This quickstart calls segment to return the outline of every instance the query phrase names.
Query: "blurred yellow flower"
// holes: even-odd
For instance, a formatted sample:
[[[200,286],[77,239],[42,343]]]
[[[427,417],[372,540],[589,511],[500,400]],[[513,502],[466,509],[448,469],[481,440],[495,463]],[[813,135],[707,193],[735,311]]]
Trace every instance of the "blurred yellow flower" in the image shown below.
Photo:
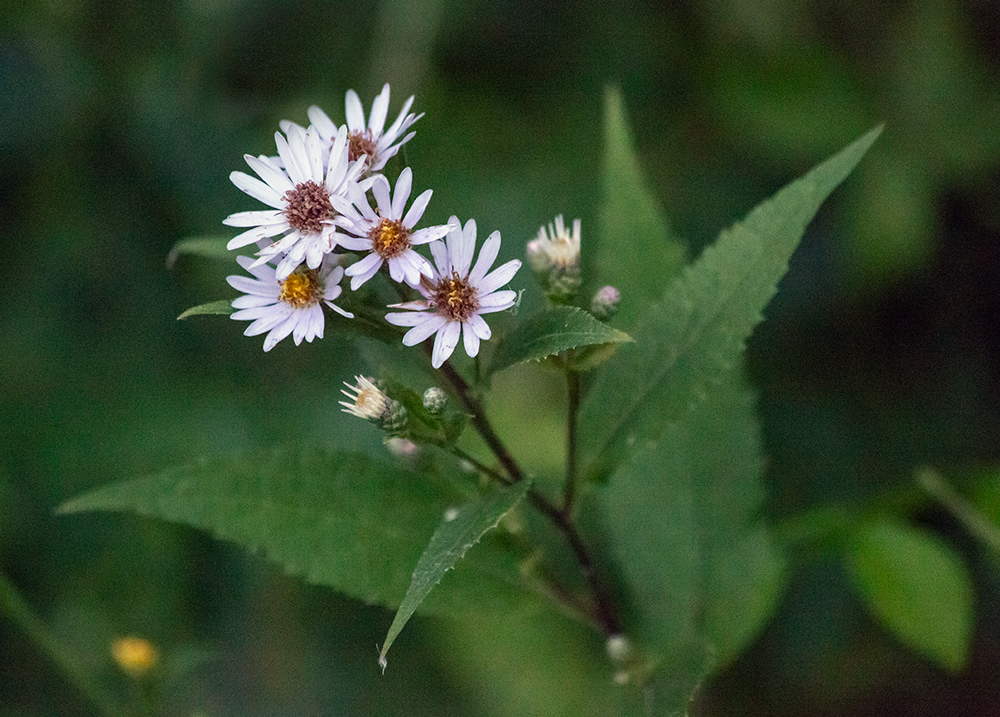
[[[116,639],[112,644],[111,651],[114,659],[120,668],[131,675],[136,677],[145,674],[156,666],[159,656],[156,647],[148,640],[132,636]]]

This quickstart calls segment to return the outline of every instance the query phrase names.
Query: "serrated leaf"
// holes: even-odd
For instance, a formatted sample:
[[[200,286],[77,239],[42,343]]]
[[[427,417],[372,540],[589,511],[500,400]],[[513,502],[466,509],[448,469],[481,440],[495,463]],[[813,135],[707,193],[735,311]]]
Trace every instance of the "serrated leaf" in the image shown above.
[[[447,507],[466,500],[449,483],[356,453],[282,447],[272,451],[234,458],[220,458],[167,470],[155,476],[104,486],[60,506],[59,513],[90,511],[129,511],[201,528],[269,557],[290,573],[370,603],[398,606],[409,585],[413,567]],[[476,584],[476,594],[464,595],[459,580],[448,581],[456,588],[437,603],[439,612],[449,613],[475,602],[484,585],[494,592],[488,597],[495,605],[520,592],[516,561],[499,546],[491,546],[486,576]],[[466,561],[467,573],[474,570],[476,561]]]
[[[601,322],[588,313],[576,307],[556,307],[541,311],[525,321],[519,323],[503,337],[492,360],[490,372],[496,372],[516,363],[544,358],[569,349],[600,344],[628,342],[632,340],[630,336]]]
[[[594,276],[599,285],[613,285],[621,291],[623,297],[616,318],[618,325],[631,328],[650,302],[661,297],[665,283],[681,269],[686,257],[685,247],[671,235],[666,218],[644,179],[637,151],[629,128],[623,101],[619,89],[610,86],[605,89],[604,104],[604,148],[602,172],[602,197],[598,212],[598,231],[593,239],[585,238],[583,255],[588,264],[588,274]]]
[[[197,315],[231,315],[235,310],[229,300],[218,300],[193,307],[188,309],[178,316],[177,320],[185,319]]]
[[[684,714],[694,686],[712,669],[719,668],[734,659],[758,633],[774,609],[786,578],[785,562],[768,531],[754,520],[764,496],[760,478],[763,464],[753,398],[735,377],[714,386],[704,402],[664,430],[659,440],[641,447],[596,494],[597,520],[608,547],[611,569],[620,582],[628,634],[637,636],[669,679],[658,687],[656,714]],[[684,678],[667,689],[672,678]]]
[[[865,524],[854,537],[848,557],[855,583],[872,612],[907,645],[949,670],[958,672],[966,663],[971,639],[973,618],[971,579],[963,562],[953,549],[933,535],[900,523],[881,520]]]
[[[773,294],[804,231],[823,201],[847,176],[882,131],[877,127],[755,208],[743,222],[729,229],[669,286],[660,301],[650,307],[632,333],[635,343],[624,345],[601,370],[581,409],[579,435],[588,477],[596,479],[607,475],[630,450],[629,446],[656,438],[666,424],[676,419],[703,396],[710,383],[737,363],[744,345]],[[629,269],[638,275],[646,271],[645,264],[640,264]]]
[[[227,237],[215,236],[197,236],[184,239],[176,243],[169,252],[166,261],[166,265],[168,269],[172,268],[181,255],[192,255],[215,259],[231,259],[235,256],[233,252],[227,250],[226,246],[229,240]]]
[[[445,515],[419,560],[413,573],[409,588],[390,626],[379,656],[380,663],[385,664],[385,656],[394,641],[417,608],[444,576],[484,534],[496,527],[503,517],[524,499],[530,487],[530,481],[524,480],[507,488],[496,487],[489,495],[481,496],[451,513]]]

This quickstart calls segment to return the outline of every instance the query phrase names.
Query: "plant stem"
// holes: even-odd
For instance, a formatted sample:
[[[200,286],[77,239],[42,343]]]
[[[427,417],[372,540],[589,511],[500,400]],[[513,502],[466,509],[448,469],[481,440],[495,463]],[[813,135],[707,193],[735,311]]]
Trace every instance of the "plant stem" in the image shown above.
[[[576,467],[577,421],[580,399],[580,385],[579,374],[567,366],[566,370],[567,392],[567,444],[566,467],[562,512],[567,516],[571,515],[576,492]]]
[[[621,633],[621,626],[610,600],[600,584],[593,561],[586,546],[567,512],[562,511],[542,495],[531,489],[527,496],[533,506],[550,519],[559,531],[563,533],[592,595],[594,602],[594,618],[607,637]],[[471,393],[468,384],[446,360],[440,370],[451,385],[466,411],[471,417],[472,424],[494,454],[509,477],[509,485],[524,480],[525,475],[491,426],[480,403]],[[430,356],[431,348],[425,344],[425,349]]]
[[[4,573],[0,570],[0,608],[38,647],[56,666],[67,681],[75,687],[88,702],[102,714],[108,717],[116,717],[125,713],[100,687],[97,683],[79,667],[77,663],[64,649],[19,593]]]

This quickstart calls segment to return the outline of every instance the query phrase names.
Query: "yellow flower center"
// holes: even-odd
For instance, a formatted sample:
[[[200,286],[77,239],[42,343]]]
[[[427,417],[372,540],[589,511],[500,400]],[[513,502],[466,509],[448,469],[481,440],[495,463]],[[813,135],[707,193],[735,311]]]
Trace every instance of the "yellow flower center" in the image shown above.
[[[282,198],[287,203],[283,213],[291,227],[305,233],[321,233],[325,223],[335,217],[336,213],[329,199],[329,193],[325,187],[310,180],[298,185],[294,189],[286,191]]]
[[[410,248],[410,230],[398,220],[383,219],[369,233],[369,237],[372,243],[373,250],[385,259],[390,259],[398,256]]]
[[[478,291],[465,280],[453,272],[452,277],[440,279],[434,292],[434,303],[440,313],[452,320],[467,321],[479,308]]]
[[[319,278],[317,270],[310,270],[299,267],[283,281],[280,282],[279,300],[286,302],[296,308],[305,308],[319,302],[324,292],[324,288]]]

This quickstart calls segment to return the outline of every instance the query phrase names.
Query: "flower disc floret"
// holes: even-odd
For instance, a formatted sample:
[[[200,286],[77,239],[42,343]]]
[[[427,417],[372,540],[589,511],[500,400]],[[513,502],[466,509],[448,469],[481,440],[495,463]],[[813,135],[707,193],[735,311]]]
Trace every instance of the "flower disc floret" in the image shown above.
[[[431,364],[437,369],[451,356],[461,336],[467,354],[472,358],[478,354],[481,340],[489,340],[492,331],[481,315],[508,309],[516,303],[516,291],[499,289],[510,281],[521,266],[520,260],[512,260],[490,272],[499,252],[501,240],[499,232],[493,231],[482,247],[475,265],[470,268],[475,251],[476,223],[470,219],[463,228],[455,216],[449,222],[446,243],[436,242],[429,245],[436,264],[433,276],[423,279],[417,287],[424,299],[389,306],[406,311],[386,314],[387,321],[398,326],[411,327],[403,337],[403,345],[413,346],[435,335]]]

